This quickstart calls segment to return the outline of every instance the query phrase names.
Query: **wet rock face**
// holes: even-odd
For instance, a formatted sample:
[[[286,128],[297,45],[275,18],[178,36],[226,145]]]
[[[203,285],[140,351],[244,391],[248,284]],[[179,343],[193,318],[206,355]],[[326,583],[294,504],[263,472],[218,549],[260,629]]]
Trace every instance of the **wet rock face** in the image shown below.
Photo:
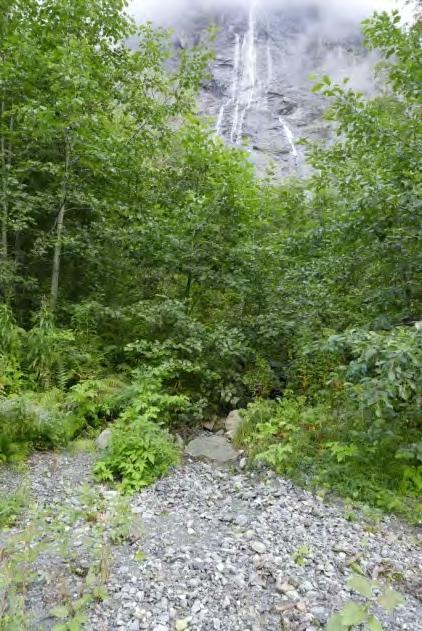
[[[302,147],[298,144],[299,138],[314,139],[330,137],[330,130],[323,116],[326,104],[321,96],[312,94],[310,75],[328,74],[337,80],[345,76],[351,77],[353,86],[365,89],[369,83],[371,65],[361,46],[358,25],[331,24],[320,20],[317,10],[310,8],[265,11],[252,1],[249,9],[223,12],[190,14],[178,32],[178,45],[183,47],[198,41],[198,35],[212,22],[216,22],[219,30],[216,42],[216,54],[211,79],[204,85],[200,99],[201,112],[214,118],[216,131],[228,144],[245,145],[261,174],[272,163],[277,175],[304,172]]]

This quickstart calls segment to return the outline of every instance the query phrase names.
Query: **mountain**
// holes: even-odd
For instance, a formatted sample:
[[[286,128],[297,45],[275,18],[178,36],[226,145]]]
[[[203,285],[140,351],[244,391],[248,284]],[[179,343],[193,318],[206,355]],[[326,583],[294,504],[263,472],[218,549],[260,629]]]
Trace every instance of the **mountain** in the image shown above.
[[[232,10],[192,10],[183,17],[177,28],[176,45],[183,48],[197,42],[206,28],[212,23],[217,25],[218,31],[211,79],[204,85],[200,98],[201,113],[214,117],[216,132],[229,144],[246,146],[260,173],[264,173],[271,163],[277,176],[303,172],[303,149],[298,142],[300,138],[313,139],[330,137],[331,130],[322,115],[327,105],[322,97],[311,92],[312,84],[310,76],[327,74],[338,80],[346,76],[350,77],[352,86],[367,90],[370,86],[372,61],[362,46],[358,24],[331,18],[314,5],[268,10],[260,8],[252,1],[248,8]]]

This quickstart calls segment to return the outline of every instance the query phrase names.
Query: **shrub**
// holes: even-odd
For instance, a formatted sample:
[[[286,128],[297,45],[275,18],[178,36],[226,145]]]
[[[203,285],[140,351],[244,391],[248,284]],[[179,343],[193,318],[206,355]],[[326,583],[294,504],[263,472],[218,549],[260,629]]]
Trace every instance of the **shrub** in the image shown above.
[[[244,421],[236,437],[237,443],[245,448],[253,460],[264,462],[279,473],[288,475],[300,483],[329,488],[353,500],[365,502],[383,509],[400,513],[414,521],[421,517],[421,506],[418,500],[422,486],[420,443],[410,442],[398,449],[397,434],[385,432],[373,440],[366,420],[345,404],[341,409],[334,408],[326,402],[311,405],[304,397],[287,392],[285,397],[277,401],[260,400],[250,405],[244,413]],[[406,432],[399,435],[411,439],[412,433]]]
[[[422,332],[412,327],[398,327],[392,330],[379,332],[362,330],[351,330],[342,335],[332,336],[324,347],[327,353],[337,353],[341,351],[348,360],[334,371],[331,380],[341,381],[348,399],[368,422],[372,435],[387,432],[399,433],[406,429],[420,428],[420,408],[422,401]]]
[[[179,451],[171,437],[163,427],[171,423],[173,415],[178,414],[189,406],[189,400],[185,396],[168,394],[163,390],[161,378],[152,371],[135,373],[136,378],[132,386],[132,403],[121,415],[113,427],[111,444],[105,455],[95,464],[94,471],[99,480],[106,481],[118,480],[124,493],[132,493],[151,483],[165,474],[171,466],[178,463]]]
[[[99,480],[110,482],[115,480],[119,481],[122,492],[129,494],[149,485],[166,473],[170,467],[177,464],[179,457],[179,452],[170,435],[155,423],[142,418],[132,419],[127,413],[114,425],[111,445],[106,455],[95,464],[94,472]]]
[[[246,448],[251,456],[256,460],[265,462],[279,473],[305,477],[309,469],[309,456],[315,443],[319,441],[322,430],[326,423],[327,417],[327,409],[323,404],[313,407],[307,404],[306,398],[302,396],[295,396],[292,392],[287,391],[284,398],[273,401],[259,400],[249,405],[247,409],[243,414],[244,420],[235,439],[238,445]]]
[[[117,418],[126,406],[130,403],[131,389],[129,385],[121,379],[115,376],[111,376],[100,379],[90,379],[81,382],[70,388],[66,396],[66,405],[72,412],[73,416],[80,420],[80,425],[81,429],[87,427],[97,428]]]
[[[15,391],[19,389],[22,376],[20,365],[22,354],[22,343],[24,331],[17,326],[12,313],[8,306],[0,303],[0,394],[5,394]]]
[[[192,317],[184,304],[178,301],[165,300],[162,304],[148,305],[144,303],[139,305],[143,319],[142,336],[125,347],[130,361],[145,366],[160,368],[166,374],[163,380],[172,392],[184,392],[197,407],[197,420],[201,420],[204,413],[219,411],[223,407],[232,408],[244,400],[248,390],[242,378],[246,366],[252,363],[254,355],[246,340],[244,333],[238,328],[220,323],[211,325],[202,323]]]
[[[18,458],[34,448],[49,448],[65,444],[68,436],[69,427],[62,403],[61,393],[57,391],[51,391],[46,394],[24,393],[0,399],[0,460],[6,461]]]

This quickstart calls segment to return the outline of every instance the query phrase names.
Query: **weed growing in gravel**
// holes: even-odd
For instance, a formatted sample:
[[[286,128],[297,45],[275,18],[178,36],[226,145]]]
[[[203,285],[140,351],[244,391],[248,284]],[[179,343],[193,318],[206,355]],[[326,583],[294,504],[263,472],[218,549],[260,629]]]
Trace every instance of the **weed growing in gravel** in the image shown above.
[[[44,615],[52,620],[54,631],[77,631],[83,628],[88,618],[88,609],[93,603],[103,601],[107,596],[106,583],[109,577],[112,559],[112,545],[123,541],[128,537],[131,529],[131,516],[127,500],[116,493],[109,496],[103,495],[101,490],[84,485],[81,489],[78,503],[74,506],[56,505],[44,510],[36,508],[28,514],[28,521],[31,525],[10,536],[0,554],[0,631],[21,631],[27,627],[27,622],[31,612],[26,610],[24,601],[30,597],[32,587],[39,577],[39,564],[42,563],[45,572],[45,563],[55,563],[49,570],[46,586],[50,584],[48,598],[53,602]],[[81,545],[75,546],[75,533],[80,533]]]
[[[310,558],[311,556],[311,552],[308,546],[307,545],[303,545],[298,548],[298,550],[293,554],[293,559],[296,564],[300,566],[304,566]]]
[[[363,625],[370,631],[382,631],[383,627],[377,617],[371,612],[371,608],[376,604],[391,614],[396,608],[404,603],[403,597],[397,592],[393,590],[388,586],[383,586],[377,581],[371,580],[360,574],[353,574],[348,582],[349,588],[358,593],[361,597],[365,599],[365,603],[359,603],[352,601],[346,604],[344,608],[338,613],[333,615],[330,619],[327,625],[327,631],[348,631],[359,628]],[[374,594],[378,594],[376,598]]]

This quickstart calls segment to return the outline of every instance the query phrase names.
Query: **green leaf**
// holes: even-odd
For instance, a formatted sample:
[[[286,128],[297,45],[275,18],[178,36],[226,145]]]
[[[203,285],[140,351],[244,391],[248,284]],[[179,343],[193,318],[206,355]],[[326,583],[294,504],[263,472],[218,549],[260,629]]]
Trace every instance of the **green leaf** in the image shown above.
[[[91,587],[95,585],[97,581],[97,578],[94,572],[90,571],[86,577],[86,585],[89,587]]]
[[[348,581],[348,586],[362,596],[366,598],[371,598],[374,590],[377,586],[375,582],[370,580],[363,576],[353,575]]]
[[[63,605],[59,605],[54,607],[49,611],[49,615],[56,618],[63,619],[69,617],[70,613],[69,609],[67,606]]]
[[[388,587],[381,595],[378,600],[379,605],[389,612],[393,612],[397,607],[404,604],[404,599],[401,594],[395,591]]]
[[[343,631],[348,628],[347,627],[343,622],[341,614],[337,613],[332,616],[329,620],[326,627],[326,631]]]
[[[377,618],[373,615],[372,615],[367,619],[367,624],[369,631],[383,631],[383,628],[381,624]]]
[[[367,611],[365,607],[359,604],[354,602],[349,602],[340,613],[343,624],[347,627],[362,624],[367,618]]]

